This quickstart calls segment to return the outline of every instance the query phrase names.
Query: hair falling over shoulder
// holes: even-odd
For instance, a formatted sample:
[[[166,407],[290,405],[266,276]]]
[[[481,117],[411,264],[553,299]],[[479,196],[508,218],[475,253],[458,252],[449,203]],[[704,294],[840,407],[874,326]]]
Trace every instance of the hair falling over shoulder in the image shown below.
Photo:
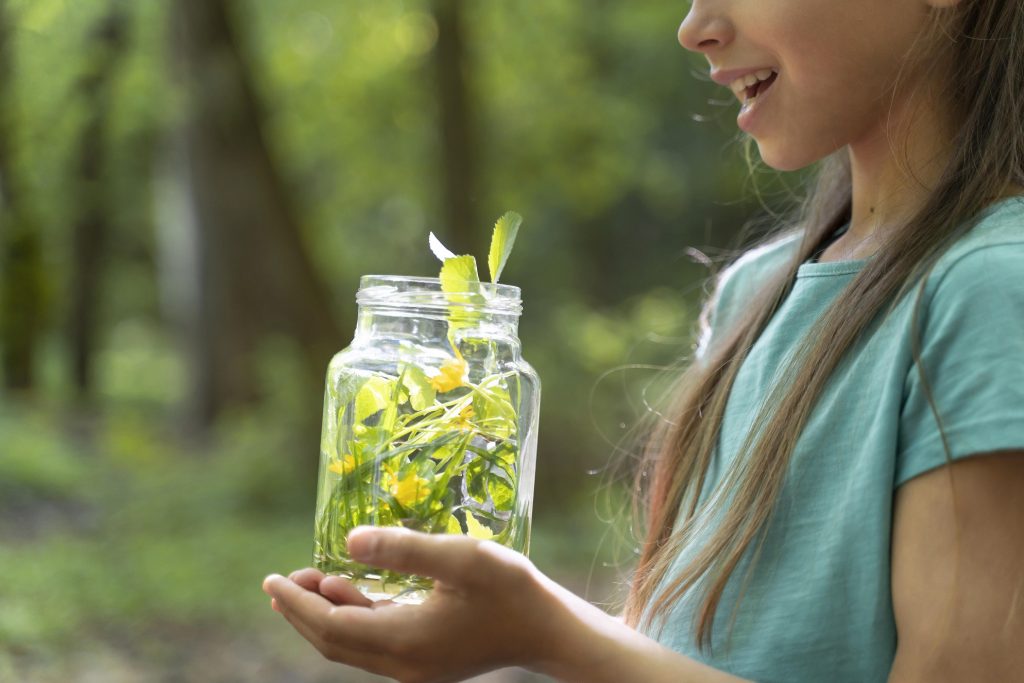
[[[924,73],[944,68],[942,100],[947,103],[956,126],[949,163],[924,206],[900,228],[887,233],[885,242],[802,341],[785,375],[788,379],[772,390],[732,466],[714,492],[701,496],[730,391],[743,359],[790,290],[798,268],[850,215],[851,175],[845,148],[819,163],[817,178],[807,197],[777,234],[801,225],[803,238],[792,260],[769,280],[729,329],[715,331],[715,344],[700,361],[683,367],[664,409],[648,417],[633,489],[633,528],[640,530],[640,553],[625,606],[625,622],[637,628],[663,624],[671,605],[690,590],[698,591],[699,605],[693,626],[696,645],[706,651],[711,645],[713,620],[728,580],[748,550],[756,563],[758,544],[779,495],[795,443],[829,377],[853,343],[883,309],[917,287],[912,339],[919,338],[917,312],[925,277],[946,248],[973,227],[975,215],[1014,186],[1024,186],[1024,9],[1020,3],[1000,0],[967,0],[936,13],[927,41],[907,62]],[[713,515],[714,529],[678,574],[668,575],[679,550]],[[700,317],[705,327],[716,298],[712,292]],[[913,358],[928,390],[915,343]],[[727,493],[729,506],[715,504]]]

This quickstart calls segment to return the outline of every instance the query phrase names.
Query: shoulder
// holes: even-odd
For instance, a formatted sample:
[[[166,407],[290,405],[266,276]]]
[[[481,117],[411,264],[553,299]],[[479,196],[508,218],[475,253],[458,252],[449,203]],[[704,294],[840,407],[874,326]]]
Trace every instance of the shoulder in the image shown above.
[[[713,339],[721,335],[731,324],[741,303],[748,300],[772,274],[785,266],[801,242],[803,228],[795,228],[769,236],[756,245],[741,252],[739,256],[730,262],[711,279],[712,286],[710,295],[700,315],[700,335],[696,352],[698,358],[704,356]]]
[[[714,294],[714,304],[717,309],[728,309],[734,301],[745,300],[774,273],[786,266],[799,246],[803,232],[802,228],[794,228],[768,237],[762,242],[748,249],[721,271],[716,279]]]
[[[925,295],[931,306],[963,300],[978,302],[977,295],[984,293],[989,295],[986,299],[999,301],[1009,297],[1017,301],[1024,301],[1024,196],[1002,201],[986,209],[977,219],[974,226],[938,259],[926,282]]]

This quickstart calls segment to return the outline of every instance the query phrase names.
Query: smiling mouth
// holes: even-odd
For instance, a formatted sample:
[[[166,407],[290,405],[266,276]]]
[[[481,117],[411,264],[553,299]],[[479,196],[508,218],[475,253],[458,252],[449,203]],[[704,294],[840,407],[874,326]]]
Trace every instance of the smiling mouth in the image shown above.
[[[748,105],[759,96],[772,86],[778,76],[777,72],[773,71],[769,77],[750,86],[748,86],[744,92],[744,105]]]

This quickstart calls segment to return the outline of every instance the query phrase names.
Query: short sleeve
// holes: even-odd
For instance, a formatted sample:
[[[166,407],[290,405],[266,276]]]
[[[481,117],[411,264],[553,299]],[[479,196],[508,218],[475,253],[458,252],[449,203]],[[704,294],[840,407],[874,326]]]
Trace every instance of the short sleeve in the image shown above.
[[[798,231],[777,234],[768,241],[745,252],[721,271],[715,278],[713,290],[703,312],[706,319],[701,321],[695,356],[696,361],[705,362],[711,348],[728,333],[736,317],[742,313],[742,307],[779,269],[784,267],[798,245],[801,235]]]
[[[972,454],[1007,449],[1024,449],[1024,242],[983,245],[958,257],[939,277],[930,300],[923,301],[919,332],[922,366],[945,432],[951,458],[958,459]],[[915,361],[906,374],[900,420],[895,487],[926,471],[948,463],[941,436]]]
[[[704,303],[699,320],[698,337],[694,355],[694,362],[702,365],[706,363],[709,350],[714,329],[718,304],[718,291],[716,291],[708,301]]]

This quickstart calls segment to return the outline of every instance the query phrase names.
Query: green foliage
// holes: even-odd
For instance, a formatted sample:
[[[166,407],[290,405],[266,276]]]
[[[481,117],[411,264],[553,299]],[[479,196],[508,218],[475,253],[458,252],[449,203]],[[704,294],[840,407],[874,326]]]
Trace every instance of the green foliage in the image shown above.
[[[261,616],[266,607],[257,589],[264,574],[306,564],[310,509],[290,510],[291,500],[310,483],[308,477],[296,477],[293,460],[281,457],[291,439],[279,426],[256,418],[225,427],[221,446],[209,457],[165,447],[142,461],[130,461],[125,453],[163,441],[157,425],[118,419],[98,434],[94,450],[65,435],[40,412],[5,409],[0,412],[0,433],[4,433],[0,501],[0,570],[6,581],[0,589],[0,643],[17,651],[83,647],[93,634],[127,633],[148,623],[234,622]],[[270,486],[281,492],[268,498],[264,493]]]
[[[0,457],[0,499],[9,505],[18,501],[44,500],[81,499],[88,489],[80,484],[87,479],[88,467],[66,443],[51,431],[48,422],[40,415],[18,411],[12,414],[0,414],[0,431],[3,435],[2,457]]]
[[[482,312],[478,309],[486,303],[480,291],[479,277],[475,258],[471,254],[445,259],[439,274],[442,291],[446,293],[449,304],[449,313],[448,318],[449,338],[454,349],[457,345],[454,336],[457,330],[473,326],[480,318]]]
[[[471,255],[465,255],[446,259],[439,274],[442,290],[450,294],[461,294],[478,291],[479,279],[475,258]]]
[[[512,250],[518,231],[522,223],[522,217],[514,212],[508,212],[499,218],[495,225],[492,235],[488,258],[488,264],[492,282],[497,284],[502,271]]]
[[[355,404],[355,419],[361,423],[368,417],[381,411],[388,405],[395,390],[396,381],[380,376],[373,376],[366,380],[356,395]]]
[[[514,546],[518,540],[513,534],[520,525],[514,510],[519,478],[518,418],[508,386],[510,373],[491,374],[475,384],[467,380],[467,361],[457,352],[428,378],[423,368],[404,362],[395,377],[374,374],[358,381],[338,380],[339,386],[356,387],[353,398],[342,391],[331,397],[331,406],[340,405],[338,423],[324,425],[324,435],[335,435],[333,443],[322,444],[321,485],[323,492],[317,513],[314,558],[319,569],[361,581],[369,575],[382,577],[381,590],[391,593],[430,587],[431,581],[359,565],[348,556],[345,537],[357,525],[399,526],[434,533],[462,533]],[[345,418],[349,405],[354,406],[354,421]]]
[[[408,365],[402,376],[402,383],[403,389],[413,410],[418,412],[425,410],[435,402],[437,391],[423,370],[415,365]]]
[[[96,184],[116,205],[104,263],[95,421],[82,433],[64,420],[68,407],[61,306],[71,262],[70,228],[78,211],[70,188],[86,109],[79,87],[97,60],[85,46],[109,3],[62,0],[9,0],[14,26],[15,138],[12,151],[41,224],[48,291],[56,294],[45,350],[44,391],[35,410],[18,411],[11,396],[0,402],[0,564],[0,680],[8,644],[59,660],[69,648],[89,648],[88,638],[156,630],[160,624],[208,625],[228,631],[279,627],[257,588],[261,575],[307,564],[315,479],[317,416],[303,409],[316,394],[288,342],[258,350],[263,403],[224,417],[211,444],[198,446],[182,439],[182,403],[188,399],[187,337],[181,335],[164,277],[174,270],[169,256],[190,245],[167,173],[175,161],[177,127],[187,111],[173,67],[166,1],[130,1],[130,47],[114,79],[106,174]],[[740,156],[721,153],[735,134],[731,111],[718,106],[717,87],[692,76],[707,64],[683,53],[672,35],[684,11],[674,4],[554,1],[539,3],[462,3],[468,51],[464,65],[480,148],[474,150],[481,191],[472,199],[481,215],[498,215],[507,205],[529,209],[531,237],[520,245],[515,275],[527,305],[520,329],[525,355],[544,379],[532,556],[544,570],[581,589],[604,526],[593,510],[594,479],[585,472],[604,466],[622,428],[644,412],[650,373],[637,368],[600,377],[620,364],[660,365],[686,354],[705,271],[683,257],[689,245],[719,257],[755,209]],[[421,246],[421,235],[432,229],[448,240],[438,184],[440,164],[439,103],[432,59],[438,31],[427,0],[303,0],[287,3],[240,0],[234,4],[237,31],[266,115],[262,123],[303,227],[303,239],[338,306],[352,297],[359,275],[373,272],[434,273],[435,264]],[[381,437],[391,421],[383,412],[396,390],[401,413],[420,413],[444,398],[425,376],[409,370],[398,384],[370,383],[349,418],[373,419]],[[501,511],[510,503],[507,451],[499,449],[487,468],[473,470],[472,493]],[[500,438],[513,428],[502,388],[480,383],[470,399],[478,422]],[[516,233],[509,220],[501,248],[493,238],[487,268],[496,283]],[[448,530],[481,534],[489,520],[472,513],[443,520]],[[479,278],[475,262],[450,285],[469,295]],[[459,444],[439,444],[433,454],[442,458]]]
[[[479,276],[476,261],[472,255],[458,256],[445,247],[431,231],[429,235],[429,248],[443,264],[440,275],[442,290],[451,294],[478,291]],[[492,234],[488,257],[488,264],[492,283],[497,283],[513,247],[517,233],[522,223],[522,217],[518,214],[510,211],[501,216],[496,222]]]

